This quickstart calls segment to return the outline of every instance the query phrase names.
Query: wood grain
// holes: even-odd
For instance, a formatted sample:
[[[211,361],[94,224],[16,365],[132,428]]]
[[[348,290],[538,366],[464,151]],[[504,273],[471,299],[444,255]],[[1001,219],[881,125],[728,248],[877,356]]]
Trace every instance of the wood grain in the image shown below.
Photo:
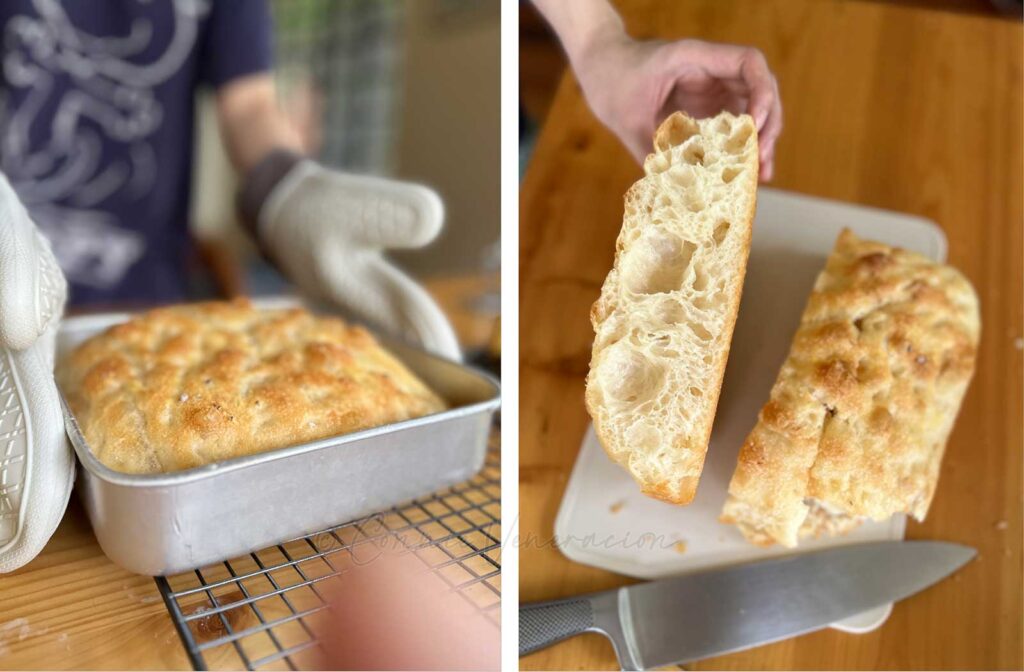
[[[190,663],[153,579],[125,571],[106,558],[97,542],[75,492],[58,529],[37,559],[13,573],[0,575],[0,669],[191,669]],[[430,281],[427,286],[450,316],[464,348],[486,347],[493,319],[474,310],[474,299],[497,282],[494,276],[457,276]],[[221,646],[204,653],[210,669],[235,669],[241,663],[232,646]],[[209,617],[195,621],[195,634],[201,643],[226,634],[219,618]],[[277,651],[266,636],[249,637],[243,645],[252,659]],[[227,619],[235,631],[258,625],[251,609],[227,611]],[[260,601],[264,617],[269,620],[289,614],[280,599]],[[295,607],[300,610],[316,605],[302,603],[302,592],[289,593]],[[209,604],[201,592],[185,609]],[[249,584],[255,595],[269,592],[271,587]],[[223,595],[223,603],[233,601],[231,595]]]
[[[637,36],[692,37],[759,46],[779,79],[787,121],[776,151],[776,187],[814,195],[921,215],[938,222],[949,239],[949,262],[965,272],[981,298],[983,331],[978,368],[949,444],[937,495],[925,524],[909,523],[907,537],[956,541],[978,548],[979,558],[953,578],[899,604],[881,629],[859,637],[830,630],[687,666],[691,669],[1021,669],[1022,661],[1022,294],[1022,28],[1019,22],[876,3],[787,0],[772,2],[709,0],[670,2],[638,0],[619,3],[629,29]],[[562,82],[521,187],[520,274],[521,331],[520,524],[524,542],[520,558],[520,598],[523,603],[623,585],[624,577],[570,562],[552,545],[553,521],[588,420],[582,400],[592,337],[587,313],[611,264],[622,213],[622,195],[641,172],[618,142],[592,117],[570,75]],[[610,646],[598,635],[573,639],[520,660],[522,669],[618,669]]]

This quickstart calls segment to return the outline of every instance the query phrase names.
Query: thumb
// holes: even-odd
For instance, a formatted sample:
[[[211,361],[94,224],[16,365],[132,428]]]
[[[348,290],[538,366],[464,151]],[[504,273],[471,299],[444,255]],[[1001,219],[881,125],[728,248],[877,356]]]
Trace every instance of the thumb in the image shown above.
[[[440,308],[423,288],[376,253],[357,254],[346,254],[344,259],[335,259],[333,263],[320,265],[326,297],[350,310],[353,314],[385,332],[419,342],[426,350],[460,362],[461,354],[455,334]]]
[[[29,346],[54,322],[62,315],[66,297],[66,283],[48,242],[32,222],[25,208],[4,175],[0,175],[0,346],[21,350]]]
[[[406,323],[426,350],[455,361],[462,361],[462,355],[455,332],[440,307],[423,287],[382,258],[378,258],[373,270],[378,277],[378,282],[389,293],[398,298],[398,306]]]
[[[382,248],[420,248],[436,238],[442,229],[444,217],[444,207],[439,195],[431,189],[421,185],[381,179],[382,184],[374,185],[365,196],[375,202],[374,207],[367,208],[368,216],[362,231],[364,243]]]
[[[424,186],[382,178],[350,174],[323,168],[311,162],[304,162],[295,169],[306,175],[291,183],[292,194],[277,210],[290,221],[307,221],[326,230],[337,227],[354,243],[375,249],[419,248],[431,242],[441,231],[444,213],[442,201],[436,192]]]

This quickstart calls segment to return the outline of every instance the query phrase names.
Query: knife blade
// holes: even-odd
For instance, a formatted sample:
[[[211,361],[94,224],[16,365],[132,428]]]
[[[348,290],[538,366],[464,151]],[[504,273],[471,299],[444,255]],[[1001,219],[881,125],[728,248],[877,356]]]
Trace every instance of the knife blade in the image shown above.
[[[844,546],[689,574],[566,599],[522,605],[520,609],[520,656],[583,632],[601,632],[611,640],[622,669],[638,670],[690,661],[728,653],[814,631],[849,616],[907,597],[941,580],[969,561],[977,551],[963,545],[930,541],[891,541]]]

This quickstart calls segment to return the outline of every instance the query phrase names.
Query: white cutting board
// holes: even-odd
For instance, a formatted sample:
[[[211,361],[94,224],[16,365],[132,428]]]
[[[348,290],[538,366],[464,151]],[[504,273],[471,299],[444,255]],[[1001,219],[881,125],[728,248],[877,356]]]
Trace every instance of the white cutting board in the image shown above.
[[[706,462],[694,502],[687,506],[674,506],[643,496],[628,473],[608,459],[590,427],[585,435],[555,523],[556,540],[562,552],[572,560],[638,578],[651,579],[794,552],[804,552],[843,544],[904,538],[905,518],[899,515],[884,523],[867,523],[845,537],[802,541],[798,549],[760,548],[747,543],[735,527],[717,522],[740,447],[752,428],[790,346],[808,295],[842,227],[850,227],[857,235],[921,253],[934,260],[945,261],[946,243],[944,234],[931,220],[763,188],[759,192],[750,256],[741,305]],[[891,612],[891,604],[833,623],[837,629],[859,634],[881,626]]]

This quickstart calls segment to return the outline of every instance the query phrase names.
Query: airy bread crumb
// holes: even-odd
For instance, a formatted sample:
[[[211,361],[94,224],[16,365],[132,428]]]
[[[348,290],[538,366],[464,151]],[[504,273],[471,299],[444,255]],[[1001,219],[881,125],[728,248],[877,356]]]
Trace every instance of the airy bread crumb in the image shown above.
[[[699,122],[676,112],[661,125],[654,138],[654,152],[644,161],[645,176],[626,193],[623,225],[617,241],[614,265],[590,314],[595,333],[585,399],[598,437],[609,455],[630,472],[646,494],[675,504],[687,504],[694,498],[710,435],[739,304],[750,244],[758,171],[757,130],[750,116],[725,113]]]

